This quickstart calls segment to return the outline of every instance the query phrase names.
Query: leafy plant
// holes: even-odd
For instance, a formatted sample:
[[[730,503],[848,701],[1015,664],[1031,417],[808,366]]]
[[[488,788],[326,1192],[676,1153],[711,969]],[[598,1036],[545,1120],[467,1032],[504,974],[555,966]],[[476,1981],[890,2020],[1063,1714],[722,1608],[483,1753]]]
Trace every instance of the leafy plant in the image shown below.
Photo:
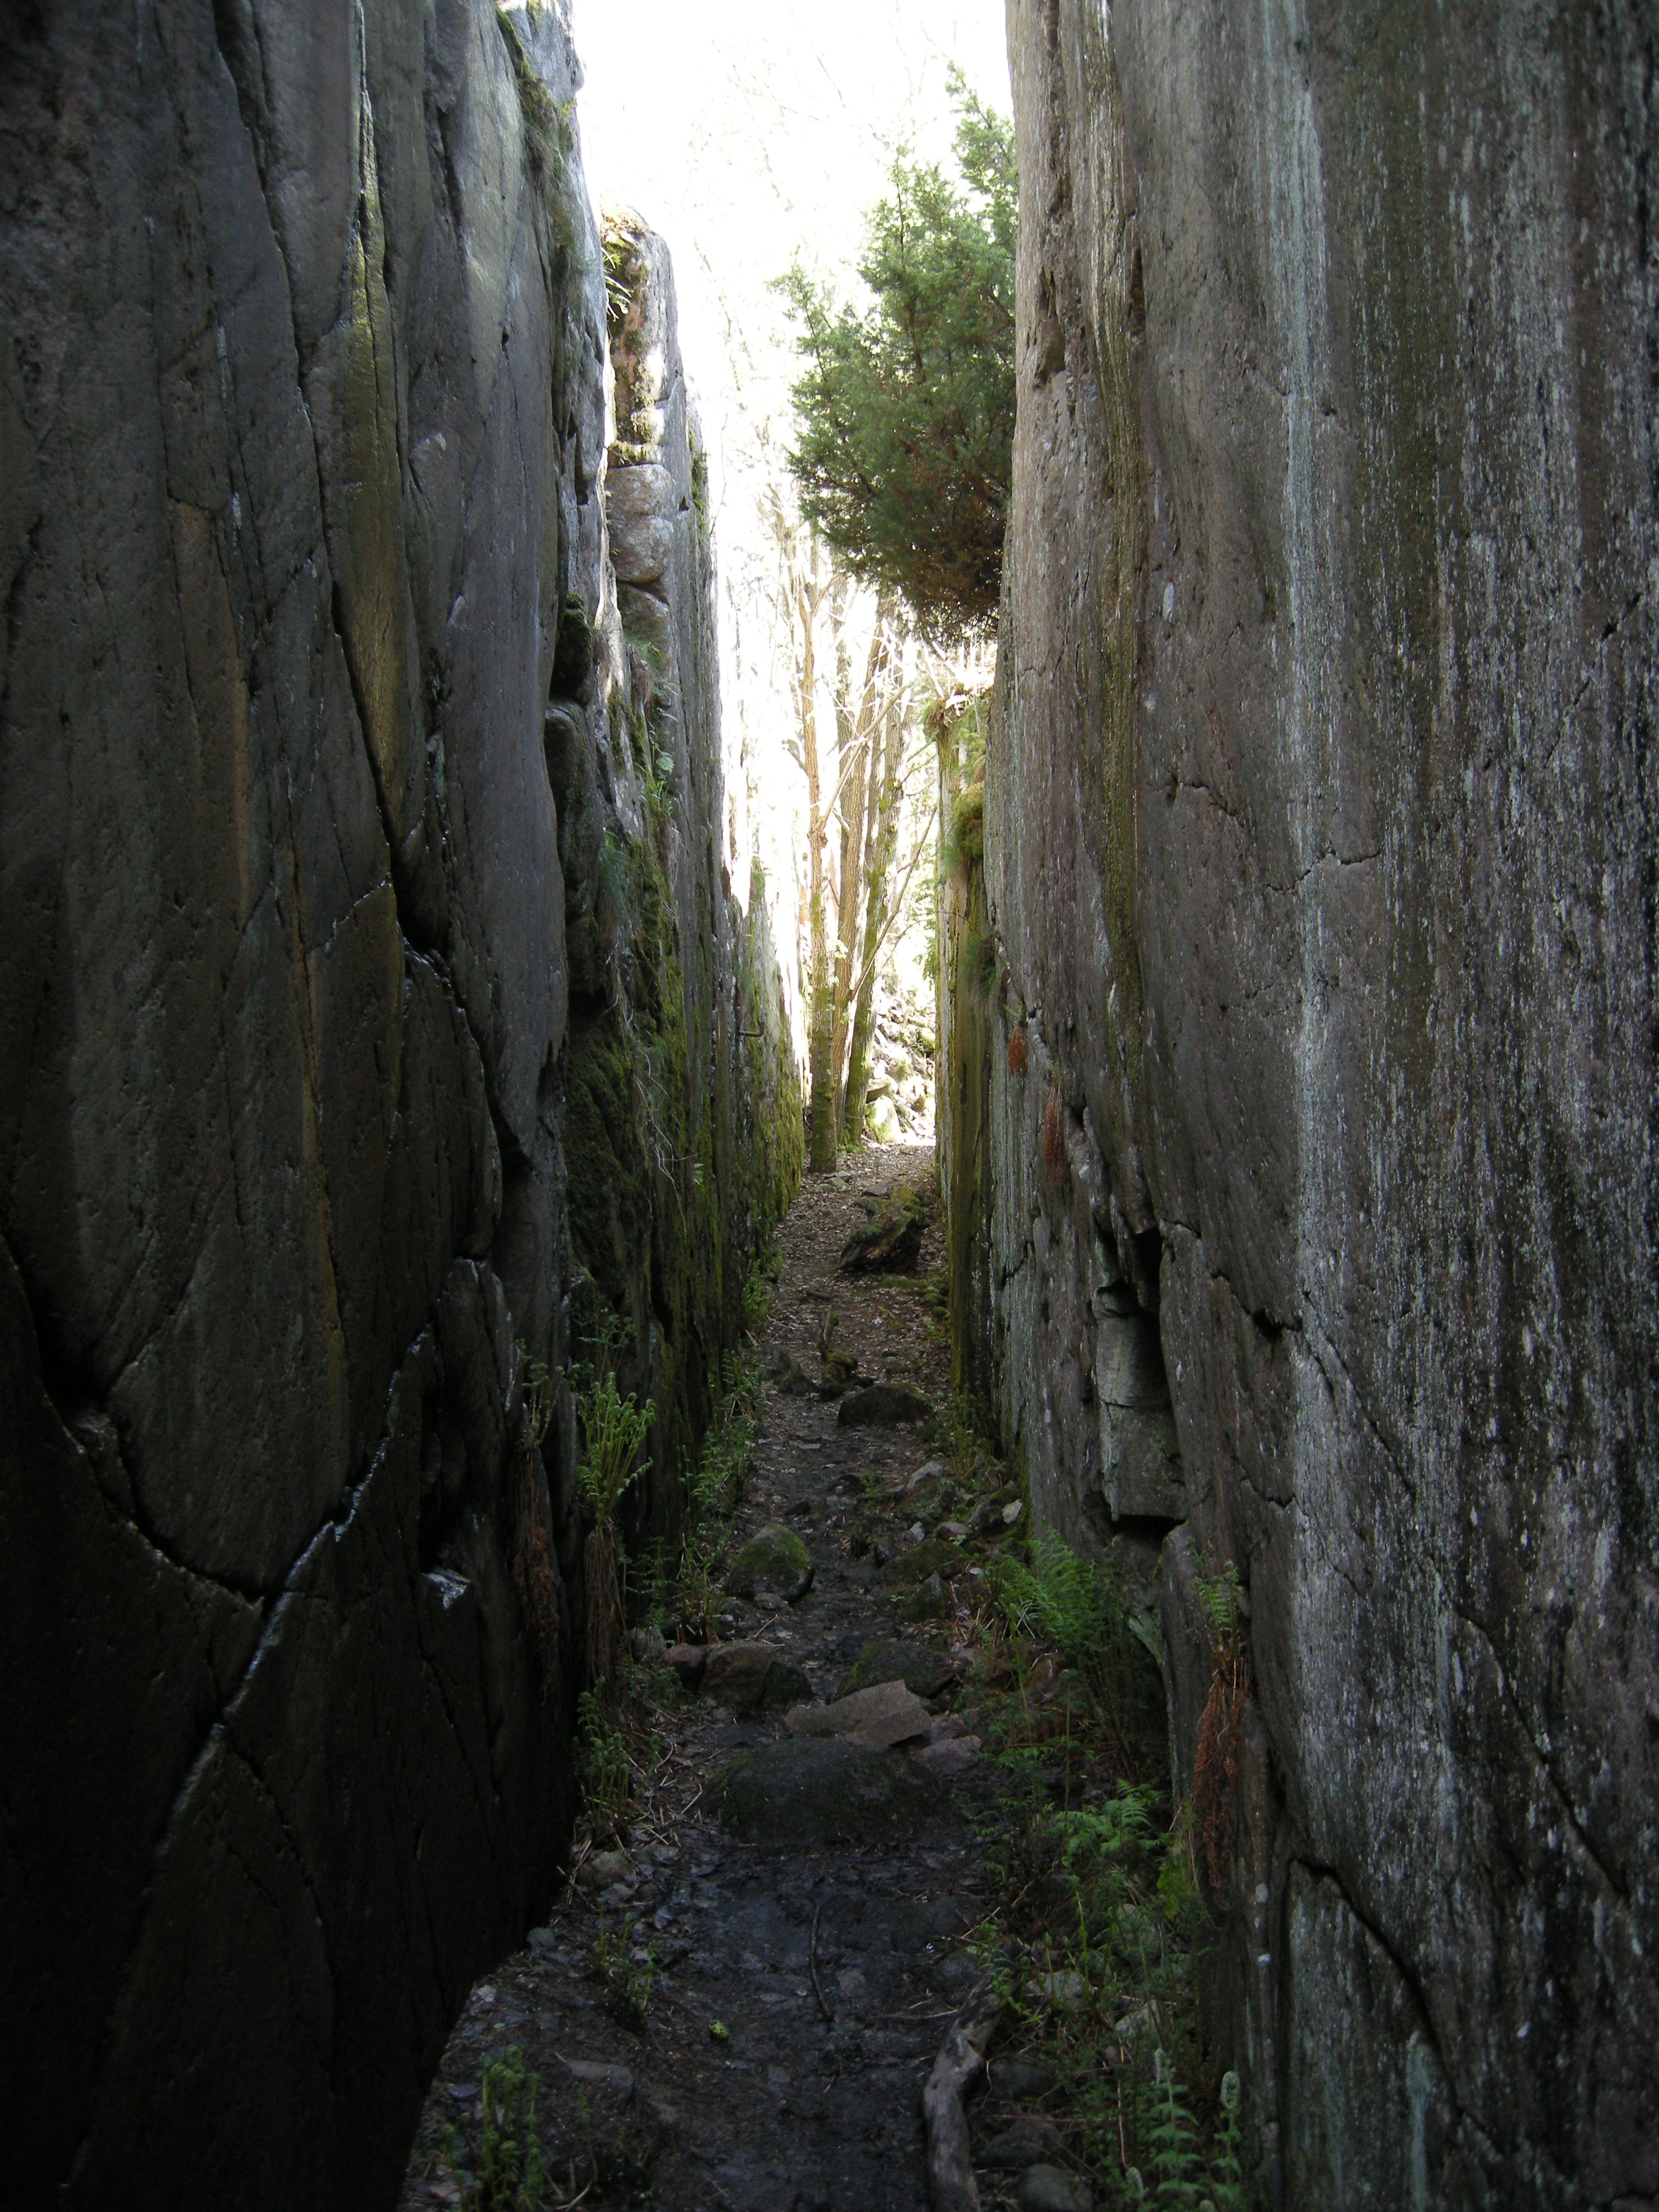
[[[624,1400],[620,1395],[614,1371],[607,1366],[578,1404],[586,1446],[580,1472],[580,1485],[593,1504],[601,1526],[610,1521],[623,1494],[649,1463],[640,1456],[656,1413],[653,1401],[647,1400],[641,1408],[632,1393]]]
[[[760,1425],[763,1394],[758,1362],[730,1350],[710,1380],[714,1413],[695,1461],[687,1460],[684,1473],[684,1521],[678,1588],[671,1608],[680,1625],[693,1636],[709,1636],[720,1599],[718,1568],[728,1537],[730,1520],[744,1494],[750,1460]]]
[[[621,1729],[609,1718],[601,1703],[602,1683],[597,1690],[582,1691],[578,1701],[579,1725],[582,1744],[582,1777],[586,1798],[595,1827],[619,1831],[625,1823],[633,1793],[633,1777],[626,1742]]]
[[[591,1951],[593,1966],[619,2016],[628,2025],[641,2032],[645,2027],[656,1975],[655,1947],[635,1944],[636,1916],[626,1915],[619,1930],[609,1926],[603,1917]]]
[[[480,2077],[477,2142],[469,2153],[461,2131],[451,2124],[444,2130],[444,2156],[460,2190],[460,2203],[469,2212],[540,2212],[544,2181],[543,2155],[535,2123],[535,2103],[539,2083],[515,2045],[483,2068]],[[476,2167],[465,2163],[469,2155],[476,2160]]]
[[[740,1312],[742,1325],[747,1334],[757,1340],[763,1334],[769,1322],[772,1299],[772,1285],[758,1257],[750,1265],[741,1294]]]

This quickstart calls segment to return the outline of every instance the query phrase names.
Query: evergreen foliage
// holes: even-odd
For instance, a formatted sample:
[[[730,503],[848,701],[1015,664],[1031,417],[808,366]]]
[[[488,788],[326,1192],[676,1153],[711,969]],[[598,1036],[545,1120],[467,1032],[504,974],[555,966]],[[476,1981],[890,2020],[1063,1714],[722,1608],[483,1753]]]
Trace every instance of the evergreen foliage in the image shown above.
[[[898,154],[890,173],[890,192],[869,215],[860,273],[872,297],[866,312],[836,301],[797,265],[781,284],[797,322],[804,371],[793,390],[800,430],[789,458],[805,514],[848,570],[872,586],[892,586],[905,598],[923,632],[941,639],[988,628],[995,619],[1009,491],[1015,399],[1013,342],[1017,183],[1012,125],[984,107],[956,75],[951,85],[957,115],[954,176]]]

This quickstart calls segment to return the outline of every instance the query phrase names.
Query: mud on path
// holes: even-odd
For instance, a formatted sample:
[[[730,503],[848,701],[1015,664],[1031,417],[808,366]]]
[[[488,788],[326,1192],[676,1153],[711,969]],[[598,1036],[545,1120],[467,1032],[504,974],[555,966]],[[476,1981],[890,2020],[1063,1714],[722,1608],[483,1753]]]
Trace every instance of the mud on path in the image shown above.
[[[791,1741],[782,1711],[749,1714],[704,1697],[663,1713],[657,1725],[666,1753],[608,1888],[590,1887],[582,1865],[544,1929],[472,1992],[431,2091],[402,2200],[407,2209],[460,2201],[435,2148],[441,2124],[475,2112],[482,2068],[515,2044],[541,2083],[536,2115],[548,2173],[547,2205],[653,2205],[665,2212],[921,2212],[927,2201],[920,2088],[975,1970],[963,1939],[984,1911],[962,1790],[974,1788],[974,1763],[960,1744],[920,1800],[902,1794],[885,1832],[854,1844],[810,1831],[837,1824],[811,1782],[784,1825],[796,1840],[744,1840],[728,1832],[711,1809],[720,1775],[746,1752]],[[839,1425],[838,1404],[768,1386],[753,1480],[737,1522],[733,1548],[766,1522],[784,1522],[805,1540],[816,1572],[811,1591],[794,1606],[732,1602],[727,1638],[760,1643],[805,1674],[817,1699],[834,1699],[847,1672],[872,1641],[909,1640],[949,1656],[951,1620],[908,1626],[870,1560],[849,1556],[870,1472],[881,1480],[895,1529],[908,1517],[905,1486],[931,1455],[916,1429]],[[822,1321],[833,1301],[836,1345],[854,1356],[862,1376],[913,1387],[941,1405],[949,1388],[949,1352],[920,1291],[943,1254],[931,1229],[915,1277],[848,1277],[836,1270],[842,1242],[866,1217],[866,1198],[932,1176],[932,1152],[897,1145],[866,1153],[836,1177],[811,1179],[778,1234],[781,1268],[763,1351],[775,1372],[782,1351],[817,1381]],[[642,2026],[629,2026],[592,1962],[596,1941],[619,1944],[629,1914],[635,1960],[654,1946],[656,1972]],[[890,1767],[921,1772],[913,1749],[880,1753]],[[950,1734],[957,1688],[930,1699]]]

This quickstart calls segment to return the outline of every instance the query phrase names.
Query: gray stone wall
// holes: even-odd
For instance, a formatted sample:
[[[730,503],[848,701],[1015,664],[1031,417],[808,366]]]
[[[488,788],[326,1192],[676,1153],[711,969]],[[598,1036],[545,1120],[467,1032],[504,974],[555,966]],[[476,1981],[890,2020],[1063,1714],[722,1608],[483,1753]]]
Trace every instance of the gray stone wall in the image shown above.
[[[586,1281],[568,1170],[573,1006],[650,997],[680,1046],[658,1079],[711,1108],[706,1226],[642,1366],[694,1435],[699,1372],[730,1339],[743,1267],[789,1177],[750,1170],[791,1093],[765,933],[730,908],[722,867],[717,698],[703,614],[709,554],[665,599],[704,656],[680,686],[671,778],[636,759],[625,735],[648,710],[625,647],[606,550],[605,287],[574,133],[574,59],[557,5],[301,8],[283,0],[143,0],[137,9],[15,8],[0,19],[0,2094],[10,2203],[137,2207],[390,2204],[425,2084],[468,1985],[545,1905],[571,1817],[581,1538],[568,1389],[539,1455],[520,1445],[526,1356],[563,1365]],[[605,869],[573,836],[572,788],[597,788],[623,858],[648,844],[676,896],[650,920],[651,960],[607,970],[652,868]],[[681,1157],[644,1187],[641,1271],[694,1167]]]
[[[1652,17],[1633,6],[1569,10],[1010,0],[1021,178],[1018,431],[986,821],[987,892],[1001,961],[988,1066],[996,1390],[1038,1510],[1075,1536],[1161,1547],[1178,1786],[1187,1787],[1205,1666],[1196,1578],[1231,1559],[1247,1583],[1257,1702],[1245,1747],[1222,2002],[1276,2191],[1293,2206],[1640,2204],[1659,2195],[1656,1524],[1655,647],[1659,575],[1659,280],[1650,213],[1658,138]],[[1024,1076],[1004,1058],[1016,1022],[1028,1032]]]

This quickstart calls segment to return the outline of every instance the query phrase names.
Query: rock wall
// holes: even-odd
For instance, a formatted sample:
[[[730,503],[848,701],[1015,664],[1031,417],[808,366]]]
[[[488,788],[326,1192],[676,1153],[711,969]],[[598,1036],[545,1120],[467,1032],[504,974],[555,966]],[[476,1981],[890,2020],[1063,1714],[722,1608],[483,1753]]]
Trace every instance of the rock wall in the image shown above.
[[[1524,8],[1009,0],[1022,195],[1018,423],[985,823],[986,892],[999,961],[985,1059],[989,1310],[958,1316],[991,1345],[1000,1420],[1049,1519],[1159,1563],[1173,1741],[1183,1788],[1210,1673],[1196,1585],[1231,1559],[1246,1583],[1255,1670],[1213,2033],[1242,2064],[1274,2200],[1299,2207],[1639,2205],[1659,2197],[1656,1491],[1655,600],[1659,598],[1659,271],[1651,212],[1659,125],[1650,11]]]
[[[574,56],[557,5],[303,8],[284,0],[164,0],[75,11],[47,3],[0,19],[0,2091],[10,2203],[136,2207],[389,2205],[429,2073],[469,1985],[546,1901],[571,1818],[581,1541],[567,1360],[607,1307],[636,1315],[640,1378],[664,1407],[659,1464],[690,1437],[755,1243],[788,1193],[800,1121],[764,929],[727,896],[705,535],[679,502],[655,597],[674,641],[661,669],[635,665],[606,556],[606,278],[574,137]],[[588,1030],[612,1023],[623,1103],[664,1131],[618,1246],[600,1249],[607,1188],[586,1138]],[[520,1445],[526,1359],[550,1363],[558,1402],[540,1454]],[[677,485],[690,480],[691,434],[672,409],[654,437]],[[649,240],[635,294],[672,316],[663,252]],[[658,1480],[650,1514],[672,1526],[672,1487]]]

